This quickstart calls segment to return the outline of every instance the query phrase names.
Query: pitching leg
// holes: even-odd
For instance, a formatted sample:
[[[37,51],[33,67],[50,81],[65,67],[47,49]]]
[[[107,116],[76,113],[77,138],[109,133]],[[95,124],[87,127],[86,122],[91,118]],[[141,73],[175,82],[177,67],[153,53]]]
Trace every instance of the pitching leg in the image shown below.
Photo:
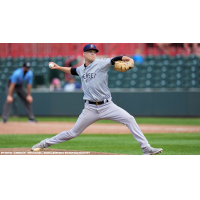
[[[58,144],[69,140],[74,138],[78,136],[90,125],[96,121],[99,120],[99,116],[97,112],[98,111],[92,110],[88,110],[90,109],[85,108],[80,115],[74,127],[70,130],[64,131],[53,137],[49,139],[49,138],[44,141],[44,143],[45,147],[46,147],[50,146],[54,144]]]
[[[119,107],[115,104],[114,103],[110,103],[110,106],[106,109],[105,109],[102,107],[103,112],[100,113],[101,119],[107,119],[121,123],[127,126],[135,139],[139,142],[140,146],[142,149],[146,149],[146,148],[150,147],[150,145],[144,135],[140,129],[133,116],[131,115],[123,109]]]

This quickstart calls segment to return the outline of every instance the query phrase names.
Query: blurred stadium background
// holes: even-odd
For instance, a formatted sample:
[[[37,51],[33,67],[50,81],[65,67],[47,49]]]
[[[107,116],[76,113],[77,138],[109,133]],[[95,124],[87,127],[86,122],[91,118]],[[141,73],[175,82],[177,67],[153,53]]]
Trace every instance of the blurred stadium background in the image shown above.
[[[108,71],[108,84],[111,89],[114,102],[135,116],[170,116],[195,117],[200,116],[200,57],[199,44],[175,43],[103,43],[94,43],[99,50],[98,57],[111,57],[121,55],[126,55],[132,57],[135,61],[135,68],[124,73],[115,72],[112,66]],[[81,90],[77,90],[73,92],[68,92],[60,91],[54,94],[48,90],[53,78],[59,78],[62,87],[68,78],[64,73],[56,70],[49,70],[48,64],[51,60],[61,66],[70,67],[77,67],[84,63],[82,53],[85,43],[0,43],[0,114],[2,111],[3,104],[5,100],[5,85],[10,75],[26,61],[30,62],[34,77],[33,85],[34,109],[35,115],[46,116],[44,115],[71,116],[75,116],[79,115],[83,104],[83,94]],[[11,114],[20,115],[26,115],[17,97],[15,97],[15,103]],[[74,102],[74,105],[66,106],[66,102]],[[76,82],[80,82],[80,78],[75,76]]]

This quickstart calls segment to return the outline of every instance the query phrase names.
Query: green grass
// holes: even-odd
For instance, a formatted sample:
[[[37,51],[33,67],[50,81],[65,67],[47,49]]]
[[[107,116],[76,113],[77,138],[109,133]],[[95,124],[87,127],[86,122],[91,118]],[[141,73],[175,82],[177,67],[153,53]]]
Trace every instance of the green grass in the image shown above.
[[[193,125],[200,126],[200,118],[175,118],[157,117],[137,117],[135,118],[138,124],[154,124],[179,125]],[[40,122],[50,122],[54,121],[63,122],[76,122],[77,118],[78,117],[36,117],[36,119]],[[9,121],[26,121],[28,120],[27,117],[11,117],[10,116]],[[117,123],[115,122],[108,120],[101,120],[95,123]]]
[[[82,134],[76,138],[66,142],[59,144],[51,146],[50,148],[57,149],[78,150],[83,151],[88,151],[103,152],[124,154],[139,155],[143,154],[137,141],[133,138],[131,134],[126,135],[120,134],[115,135],[109,134]],[[162,155],[200,155],[200,133],[186,134],[146,134],[145,135],[152,147],[160,147],[164,149]],[[41,135],[0,135],[0,148],[14,148],[27,147],[31,148],[35,144],[46,138],[49,138],[55,135],[50,134],[45,135],[39,134]]]

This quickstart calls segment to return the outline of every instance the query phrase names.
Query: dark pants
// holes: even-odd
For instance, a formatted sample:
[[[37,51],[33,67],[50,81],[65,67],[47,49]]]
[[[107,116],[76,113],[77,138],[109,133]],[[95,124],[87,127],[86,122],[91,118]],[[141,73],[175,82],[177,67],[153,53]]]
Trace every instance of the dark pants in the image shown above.
[[[26,96],[27,98],[27,93],[24,88],[23,85],[15,85],[15,87],[13,93],[14,95],[15,91],[23,103],[25,107],[29,119],[33,119],[35,118],[32,110],[32,104],[28,102],[27,103]],[[9,118],[11,106],[11,103],[7,103],[7,98],[3,108],[2,118],[5,120],[7,120]],[[6,97],[8,94],[10,84],[10,82],[8,82],[6,86]]]

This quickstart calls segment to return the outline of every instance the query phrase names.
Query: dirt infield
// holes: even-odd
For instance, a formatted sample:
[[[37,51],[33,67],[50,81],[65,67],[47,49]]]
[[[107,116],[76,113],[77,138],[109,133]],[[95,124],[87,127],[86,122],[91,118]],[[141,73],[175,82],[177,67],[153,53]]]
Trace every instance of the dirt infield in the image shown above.
[[[74,123],[58,122],[40,122],[36,123],[20,122],[9,122],[4,124],[0,123],[0,134],[57,134],[65,130],[67,130],[71,129],[74,125]],[[149,125],[141,124],[139,126],[143,133],[193,133],[200,132],[200,126],[194,126],[172,125]],[[96,134],[98,133],[102,134],[106,133],[115,134],[130,134],[130,132],[128,128],[124,125],[120,124],[97,124],[97,123],[89,126],[88,128],[84,130],[83,134],[87,134],[92,133]]]
[[[31,151],[31,148],[3,148],[1,149],[0,150],[0,155],[124,155],[122,154],[118,154],[108,153],[98,152],[82,151],[70,150],[52,149],[48,148],[40,150],[42,151],[35,152]]]

